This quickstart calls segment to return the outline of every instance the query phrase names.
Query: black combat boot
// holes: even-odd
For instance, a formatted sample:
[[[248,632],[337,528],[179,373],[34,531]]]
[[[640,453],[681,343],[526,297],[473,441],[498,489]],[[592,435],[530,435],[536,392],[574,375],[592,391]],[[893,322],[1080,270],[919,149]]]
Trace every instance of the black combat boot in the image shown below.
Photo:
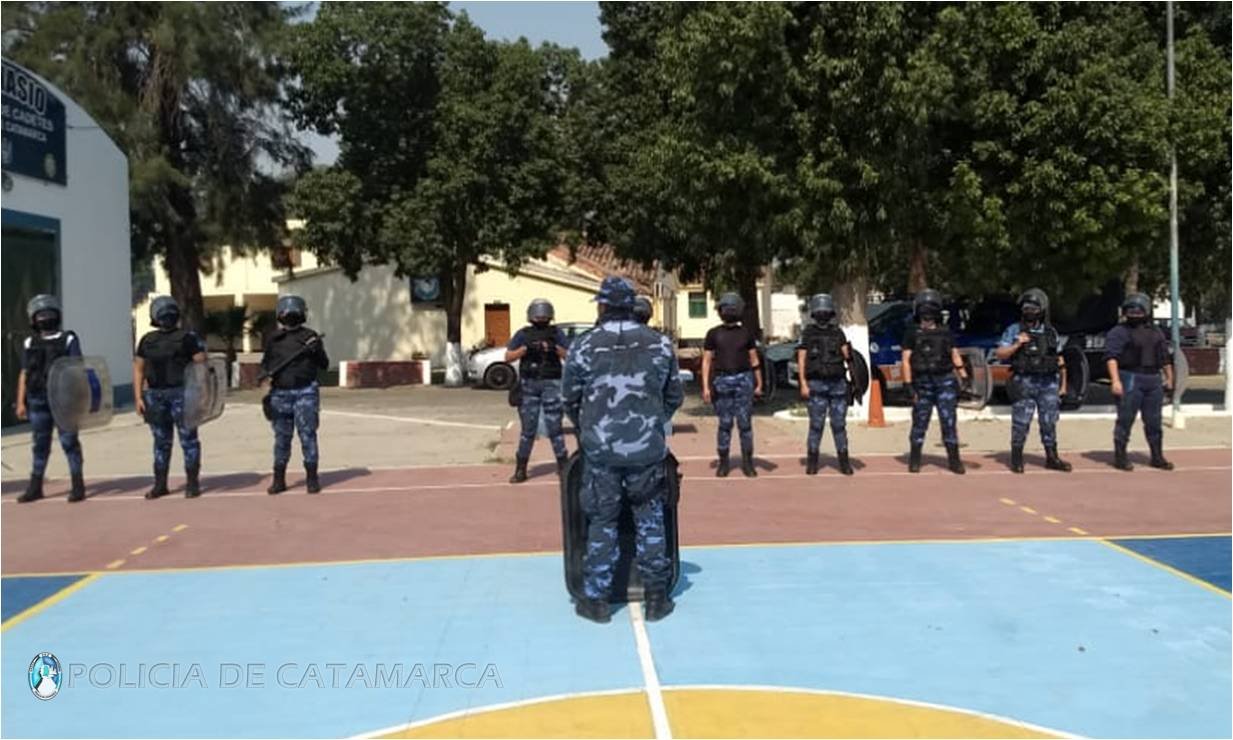
[[[556,463],[558,476],[563,475],[569,458],[566,456],[556,458]]]
[[[71,488],[67,501],[73,503],[82,501],[86,498],[84,480],[82,473],[77,473],[71,475]]]
[[[43,488],[43,476],[32,474],[26,490],[17,500],[20,503],[26,503],[35,501],[44,497]]]
[[[716,476],[722,478],[727,477],[730,471],[730,466],[729,453],[725,451],[718,453],[718,462],[716,472]]]
[[[753,459],[753,455],[752,451],[743,451],[742,454],[741,470],[744,475],[749,478],[757,477],[757,472],[754,466]]]
[[[1129,471],[1133,471],[1133,465],[1129,462],[1125,443],[1115,443],[1114,458],[1114,467],[1120,470]]]
[[[1070,472],[1073,466],[1068,462],[1061,459],[1057,451],[1056,446],[1050,446],[1045,448],[1046,454],[1046,459],[1045,468],[1065,472]]]
[[[819,453],[816,451],[807,452],[806,475],[817,475],[819,468]]]
[[[1149,443],[1151,459],[1149,463],[1151,467],[1163,470],[1173,470],[1174,466],[1171,462],[1164,458],[1162,448],[1162,442]]]
[[[921,466],[921,445],[917,444],[912,444],[910,448],[908,470],[912,473],[919,473]]]
[[[145,495],[145,499],[156,499],[169,493],[167,484],[168,472],[166,468],[160,468],[156,467],[154,470],[154,482],[152,487]]]
[[[267,489],[267,493],[273,495],[283,492],[287,489],[286,478],[286,464],[275,465],[273,471],[273,476],[271,484]]]
[[[609,605],[606,601],[595,599],[581,599],[576,602],[575,611],[577,615],[591,621],[602,624],[610,622],[611,614]]]
[[[842,449],[837,452],[840,472],[845,475],[853,475],[854,471],[851,465],[849,457],[848,450]]]
[[[1010,468],[1012,472],[1022,474],[1024,470],[1023,447],[1021,446],[1012,446]]]
[[[321,486],[318,474],[318,463],[305,463],[306,481],[306,489],[308,494],[315,494],[321,492]]]
[[[948,467],[953,473],[963,475],[966,471],[964,465],[960,457],[958,444],[946,444],[948,463]]]
[[[201,495],[199,478],[200,466],[186,468],[186,480],[185,498],[195,498]]]
[[[643,607],[645,620],[649,622],[658,621],[671,614],[675,607],[675,603],[663,589],[656,589],[646,593]]]
[[[527,473],[528,459],[526,458],[517,458],[515,470],[509,481],[511,483],[520,483],[526,481],[528,477]]]

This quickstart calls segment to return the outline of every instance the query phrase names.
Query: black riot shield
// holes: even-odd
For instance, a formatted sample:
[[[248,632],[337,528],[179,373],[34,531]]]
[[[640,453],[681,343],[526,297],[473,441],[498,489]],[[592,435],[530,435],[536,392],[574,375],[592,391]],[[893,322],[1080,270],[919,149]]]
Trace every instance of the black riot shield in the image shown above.
[[[960,379],[960,389],[957,403],[960,407],[976,410],[982,410],[988,403],[992,393],[992,379],[991,368],[987,365],[985,352],[977,347],[958,348],[958,352],[966,370],[967,380]]]
[[[851,359],[849,389],[849,404],[863,404],[864,397],[868,390],[870,382],[870,373],[868,364],[865,358],[860,352],[849,346],[849,350]]]
[[[588,521],[581,504],[584,459],[578,451],[570,457],[561,478],[561,497],[564,567],[567,590],[574,599],[583,599],[583,562],[587,548]],[[638,571],[634,566],[636,536],[631,505],[625,501],[618,522],[619,557],[614,575],[610,602],[643,601],[643,588]],[[681,478],[677,459],[670,453],[664,462],[666,487],[664,510],[666,544],[671,563],[669,594],[675,589],[680,575],[679,534],[677,517]]]
[[[1060,400],[1062,409],[1076,409],[1081,407],[1085,398],[1090,377],[1090,368],[1086,355],[1080,345],[1076,344],[1065,347],[1061,354],[1065,366],[1066,384],[1066,393],[1061,396]]]

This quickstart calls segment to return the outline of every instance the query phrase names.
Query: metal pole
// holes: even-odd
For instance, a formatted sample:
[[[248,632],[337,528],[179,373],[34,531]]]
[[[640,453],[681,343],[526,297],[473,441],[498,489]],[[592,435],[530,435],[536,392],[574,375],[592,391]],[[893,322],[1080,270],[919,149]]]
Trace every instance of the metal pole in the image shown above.
[[[1178,181],[1178,170],[1175,148],[1171,141],[1170,146],[1171,159],[1169,203],[1170,215],[1170,291],[1171,313],[1171,338],[1175,353],[1181,353],[1179,303],[1179,257],[1177,203]],[[1174,62],[1174,37],[1173,4],[1172,0],[1167,1],[1167,91],[1171,109],[1175,91]],[[1174,393],[1173,398],[1173,414],[1176,421],[1180,409],[1181,401],[1180,394]]]

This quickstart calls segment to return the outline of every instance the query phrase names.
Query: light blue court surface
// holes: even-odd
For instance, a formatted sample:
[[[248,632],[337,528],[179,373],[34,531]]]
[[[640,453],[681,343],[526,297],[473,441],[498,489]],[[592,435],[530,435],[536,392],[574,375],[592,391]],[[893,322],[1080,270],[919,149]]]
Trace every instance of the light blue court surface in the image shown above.
[[[7,736],[340,736],[372,731],[459,710],[544,696],[642,687],[643,679],[626,610],[606,626],[576,619],[565,595],[559,554],[302,567],[230,569],[103,576],[3,632],[3,734]],[[845,691],[921,701],[985,712],[1074,734],[1110,737],[1226,737],[1230,735],[1230,598],[1094,541],[1009,541],[1005,542],[714,548],[686,549],[676,614],[648,627],[655,667],[662,685],[764,685]],[[35,700],[24,681],[29,660],[44,649],[59,657],[69,678],[52,701]],[[378,663],[409,678],[418,664],[424,672],[405,688],[376,688],[370,674],[345,687],[359,664],[372,674]],[[221,688],[220,672],[233,663],[260,671],[249,688]],[[156,680],[182,688],[122,688],[116,672],[126,667],[125,683],[148,682],[153,664],[173,664],[154,672]],[[317,688],[308,676],[313,665],[328,685],[331,669],[340,673],[340,688]],[[448,687],[441,684],[433,664],[449,664]],[[488,664],[500,680],[477,681]]]

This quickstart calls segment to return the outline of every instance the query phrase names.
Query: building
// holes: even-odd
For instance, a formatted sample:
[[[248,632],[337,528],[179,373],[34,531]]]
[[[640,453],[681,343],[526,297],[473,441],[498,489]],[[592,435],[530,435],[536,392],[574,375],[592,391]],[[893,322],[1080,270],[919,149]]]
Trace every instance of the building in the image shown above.
[[[703,283],[686,283],[678,286],[675,291],[675,339],[683,345],[700,345],[708,330],[719,322],[716,306],[719,296],[707,290]],[[758,296],[760,321],[768,338],[773,336],[772,311],[772,295],[770,281],[764,277],[757,280],[756,287]]]
[[[25,311],[28,300],[38,293],[54,293],[62,301],[64,326],[79,333],[85,353],[106,358],[116,405],[132,402],[131,366],[132,346],[128,163],[125,155],[82,108],[52,85],[23,67],[3,60],[3,151],[2,256],[4,353],[3,358],[3,424],[17,423],[12,409],[21,347],[30,330]]]

